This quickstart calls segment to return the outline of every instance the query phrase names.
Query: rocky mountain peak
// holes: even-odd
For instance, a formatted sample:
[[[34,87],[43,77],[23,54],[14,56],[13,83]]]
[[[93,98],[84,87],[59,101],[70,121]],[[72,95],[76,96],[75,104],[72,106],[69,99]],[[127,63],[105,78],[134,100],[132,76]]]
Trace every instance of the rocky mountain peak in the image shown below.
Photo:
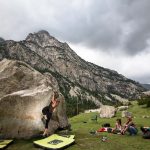
[[[30,43],[34,43],[41,47],[52,46],[54,46],[59,47],[63,44],[60,42],[52,36],[46,31],[45,30],[41,30],[41,31],[34,33],[30,33],[25,40],[26,41]]]
[[[40,30],[40,31],[33,33],[29,33],[29,34],[26,39],[28,41],[29,41],[34,38],[43,38],[44,37],[48,39],[53,38],[55,37],[50,36],[50,35],[47,31],[43,30]]]
[[[50,37],[50,35],[48,31],[44,30],[41,30],[36,33],[40,35],[41,34],[42,35],[46,35]],[[51,37],[52,37],[52,36],[51,35]],[[54,38],[54,37],[53,36],[53,38]]]

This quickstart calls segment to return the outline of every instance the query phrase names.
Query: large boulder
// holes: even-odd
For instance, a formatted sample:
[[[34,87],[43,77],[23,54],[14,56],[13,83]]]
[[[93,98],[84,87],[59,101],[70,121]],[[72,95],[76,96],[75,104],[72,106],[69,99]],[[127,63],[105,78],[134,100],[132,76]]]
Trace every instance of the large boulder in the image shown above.
[[[57,81],[55,79],[52,75],[48,73],[44,75],[40,73],[25,63],[18,61],[14,61],[5,59],[0,62],[0,132],[4,137],[9,138],[29,138],[35,135],[44,130],[44,125],[41,120],[42,114],[42,108],[46,106],[50,103],[51,97],[53,93],[53,90],[57,90],[59,93]],[[64,127],[68,126],[68,120],[66,114],[65,102],[64,98],[60,93],[60,99],[61,101],[55,112],[53,113],[51,121],[49,123],[49,132],[52,133],[59,127],[63,128]]]
[[[100,117],[103,118],[111,118],[115,116],[116,111],[115,107],[106,105],[102,105],[100,109]]]

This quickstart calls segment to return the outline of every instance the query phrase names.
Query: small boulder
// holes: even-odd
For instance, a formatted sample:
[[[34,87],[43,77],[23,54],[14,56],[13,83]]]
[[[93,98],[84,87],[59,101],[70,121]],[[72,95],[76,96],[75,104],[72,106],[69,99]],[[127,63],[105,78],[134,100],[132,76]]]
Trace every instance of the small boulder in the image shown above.
[[[150,118],[150,116],[143,115],[142,118]]]
[[[132,113],[127,111],[122,111],[122,115],[123,119],[125,117],[131,117],[132,115]]]
[[[130,107],[126,106],[121,106],[117,108],[117,111],[124,111],[128,109]]]

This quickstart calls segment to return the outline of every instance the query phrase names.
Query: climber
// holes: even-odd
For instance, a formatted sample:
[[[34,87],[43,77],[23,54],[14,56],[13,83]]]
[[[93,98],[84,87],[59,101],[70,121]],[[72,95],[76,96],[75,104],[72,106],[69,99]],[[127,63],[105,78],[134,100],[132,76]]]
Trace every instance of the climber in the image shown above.
[[[42,110],[43,116],[46,122],[45,123],[45,129],[43,134],[44,138],[46,136],[48,136],[48,124],[52,116],[52,114],[55,110],[58,105],[59,105],[60,101],[58,98],[59,96],[58,92],[55,91],[53,94],[52,98],[49,105],[43,108]]]

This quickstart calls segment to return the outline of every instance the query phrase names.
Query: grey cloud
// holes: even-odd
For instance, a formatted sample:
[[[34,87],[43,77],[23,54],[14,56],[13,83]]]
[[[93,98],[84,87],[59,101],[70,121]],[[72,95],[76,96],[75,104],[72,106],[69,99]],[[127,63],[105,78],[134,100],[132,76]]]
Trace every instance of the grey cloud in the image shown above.
[[[124,44],[125,48],[129,51],[127,52],[132,55],[133,53],[133,55],[137,53],[143,51],[141,50],[145,50],[148,46],[148,42],[147,44],[148,41],[147,41],[150,37],[150,33],[148,32],[148,28],[144,28],[143,26],[143,29],[139,30],[136,31],[131,34],[128,38]]]
[[[61,39],[74,43],[82,43],[93,48],[102,48],[109,49],[113,48],[117,46],[119,42],[121,33],[121,28],[119,27],[118,18],[117,20],[118,15],[113,14],[115,13],[113,9],[110,9],[113,3],[109,4],[109,1],[95,0],[71,0],[73,1],[67,0],[58,1],[50,0],[27,0],[25,1],[21,0],[17,0],[11,1],[5,0],[7,1],[0,1],[0,9],[4,13],[0,14],[0,19],[4,21],[0,25],[1,35],[7,38],[11,37],[18,40],[23,38],[28,32],[33,32],[41,29],[45,29],[49,31],[53,35]]]
[[[114,51],[114,49],[123,49],[125,53],[130,55],[134,55],[144,50],[148,47],[147,42],[150,36],[149,25],[150,27],[150,5],[149,0],[109,0],[105,1],[101,0],[63,0],[59,1],[53,0],[16,0],[10,1],[6,0],[4,1],[0,1],[0,8],[1,12],[0,16],[0,20],[3,20],[0,25],[0,32],[2,37],[7,38],[11,38],[19,40],[25,38],[26,34],[30,32],[35,32],[42,29],[48,30],[51,34],[55,36],[64,41],[68,41],[74,43],[81,43],[88,47],[95,48],[103,50],[107,52]],[[128,26],[129,31],[125,31]],[[128,32],[127,35],[123,33]]]
[[[118,16],[117,15],[113,17],[113,16],[115,12],[112,10],[108,11],[107,3],[108,2],[104,1],[92,0],[94,1],[90,1],[90,5],[89,6],[84,8],[84,7],[74,14],[74,11],[70,12],[69,15],[71,19],[64,19],[64,24],[67,24],[67,26],[63,28],[66,34],[62,33],[66,39],[73,43],[82,43],[87,46],[93,48],[102,48],[107,50],[112,48],[117,47],[120,40],[121,30],[117,21],[115,20],[119,20]]]
[[[118,7],[118,12],[121,12],[121,17],[122,15],[124,27],[128,26],[129,28],[128,34],[126,34],[125,36],[121,36],[123,37],[123,46],[126,52],[130,54],[130,55],[134,55],[138,53],[139,52],[144,51],[148,46],[148,41],[150,38],[150,33],[149,29],[150,23],[150,14],[149,16],[150,8],[150,4],[148,0],[132,0],[128,1],[123,1],[123,4],[122,2],[121,7]]]

